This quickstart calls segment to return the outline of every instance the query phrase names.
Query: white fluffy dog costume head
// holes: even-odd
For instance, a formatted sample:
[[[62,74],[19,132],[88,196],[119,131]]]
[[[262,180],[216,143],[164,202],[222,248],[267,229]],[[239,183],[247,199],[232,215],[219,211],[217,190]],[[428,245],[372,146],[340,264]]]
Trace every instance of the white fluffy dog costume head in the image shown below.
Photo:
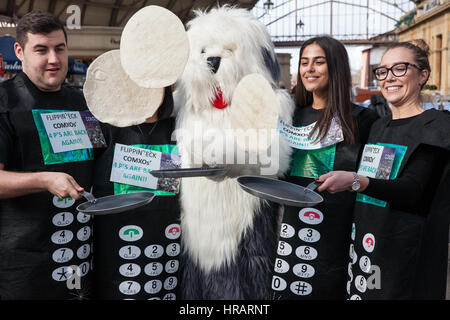
[[[187,33],[190,45],[190,54],[186,67],[174,93],[175,107],[178,112],[178,129],[187,129],[195,124],[196,128],[205,132],[209,129],[224,130],[220,134],[214,133],[216,141],[202,137],[204,150],[205,142],[219,144],[224,142],[222,138],[226,135],[224,131],[232,127],[232,111],[239,116],[246,114],[248,118],[256,122],[268,117],[264,110],[255,110],[251,111],[243,106],[230,108],[235,90],[241,80],[247,75],[254,74],[262,76],[275,91],[278,104],[271,106],[283,121],[290,123],[294,106],[287,91],[278,88],[280,69],[271,39],[264,25],[246,10],[226,6],[215,8],[208,12],[194,11],[196,17],[187,24],[188,29]],[[222,157],[216,154],[214,160],[209,159],[207,154],[203,153],[199,161],[190,161],[188,156],[183,157],[183,166],[217,163],[230,163]],[[291,149],[281,141],[279,146],[280,160],[276,165],[281,173],[287,169]],[[195,136],[193,141],[179,143],[181,151],[198,157],[198,150],[192,150],[201,137]],[[179,142],[187,135],[182,130],[177,138]],[[264,100],[264,92],[260,91],[257,95]],[[254,118],[250,112],[257,111]],[[246,129],[253,128],[250,124]],[[216,163],[217,158],[221,159]]]
[[[196,17],[188,23],[188,36],[191,48],[189,60],[182,77],[181,82],[190,106],[197,110],[211,107],[220,88],[226,103],[230,102],[235,88],[240,80],[246,75],[254,73],[263,75],[276,88],[280,72],[270,37],[264,25],[244,9],[237,9],[226,6],[219,8],[214,8],[209,12],[195,11]],[[215,72],[211,72],[211,68],[216,68]]]
[[[286,91],[278,88],[280,69],[270,37],[264,25],[246,10],[226,6],[206,12],[196,11],[196,17],[187,24],[190,47],[190,54],[186,67],[174,93],[175,106],[177,110],[177,143],[180,149],[183,167],[197,166],[208,162],[208,148],[223,144],[223,136],[241,116],[251,129],[254,123],[263,123],[268,113],[290,124],[293,110],[293,103]],[[266,285],[262,280],[269,269],[270,258],[267,250],[275,248],[276,235],[271,221],[274,215],[262,213],[267,207],[261,200],[243,191],[233,176],[250,173],[246,170],[251,166],[244,164],[233,174],[222,180],[216,181],[203,177],[182,179],[181,200],[182,211],[181,220],[186,261],[183,284],[192,287],[185,290],[184,298],[191,299],[225,298],[233,299],[245,297],[255,299],[264,294],[262,287]],[[257,74],[272,92],[275,103],[259,107],[265,99],[264,90],[255,90],[254,94],[250,94],[250,103],[235,104],[233,99],[242,79],[250,74]],[[291,149],[281,138],[279,144],[278,175],[288,169]],[[223,160],[228,150],[219,147],[216,151]],[[195,155],[198,151],[202,152],[201,162],[195,161]],[[207,136],[203,133],[209,129],[215,129],[214,134]],[[244,245],[246,253],[245,259],[241,250]],[[234,282],[238,278],[249,283]],[[253,92],[251,83],[247,91]],[[258,169],[259,162],[251,168]],[[257,274],[259,279],[251,278]],[[193,137],[194,141],[184,137]],[[200,288],[191,288],[197,284]],[[210,294],[198,294],[205,291]],[[249,274],[248,279],[242,274]]]

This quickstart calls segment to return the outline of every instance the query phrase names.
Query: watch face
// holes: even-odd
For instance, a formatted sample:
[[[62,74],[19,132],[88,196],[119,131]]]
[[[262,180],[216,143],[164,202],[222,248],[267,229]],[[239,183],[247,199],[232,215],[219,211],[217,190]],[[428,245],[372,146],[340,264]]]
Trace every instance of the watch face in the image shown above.
[[[357,191],[360,187],[360,183],[358,181],[354,181],[356,182],[353,182],[352,186],[352,190],[355,191]]]

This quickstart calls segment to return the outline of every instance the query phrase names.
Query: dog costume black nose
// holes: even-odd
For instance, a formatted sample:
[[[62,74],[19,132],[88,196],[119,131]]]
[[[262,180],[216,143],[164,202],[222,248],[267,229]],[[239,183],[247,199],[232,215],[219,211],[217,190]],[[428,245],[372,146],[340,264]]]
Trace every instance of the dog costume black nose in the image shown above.
[[[219,68],[221,60],[221,58],[219,57],[208,57],[207,60],[208,64],[210,67],[212,72],[215,73],[216,73]]]

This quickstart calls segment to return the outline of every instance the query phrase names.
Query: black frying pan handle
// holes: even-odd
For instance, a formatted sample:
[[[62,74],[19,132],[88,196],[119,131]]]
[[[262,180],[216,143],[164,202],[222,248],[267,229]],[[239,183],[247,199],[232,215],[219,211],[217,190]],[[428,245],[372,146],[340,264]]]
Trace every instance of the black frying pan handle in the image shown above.
[[[94,203],[96,202],[96,198],[90,193],[86,191],[82,191],[84,192],[79,193],[84,197],[90,202]]]
[[[317,187],[321,185],[322,183],[315,181],[312,182],[306,186],[306,190],[307,189],[311,191],[314,191]]]

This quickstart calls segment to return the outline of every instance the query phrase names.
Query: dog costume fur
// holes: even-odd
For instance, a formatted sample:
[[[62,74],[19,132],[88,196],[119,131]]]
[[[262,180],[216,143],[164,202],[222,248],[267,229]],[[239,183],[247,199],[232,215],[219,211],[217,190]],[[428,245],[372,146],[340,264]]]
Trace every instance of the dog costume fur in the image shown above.
[[[259,173],[261,164],[259,156],[257,164],[236,166],[232,175],[216,181],[205,177],[182,179],[181,194],[182,257],[181,262],[180,299],[269,299],[270,278],[277,241],[278,207],[249,194],[241,189],[235,177],[239,175]],[[196,17],[188,23],[188,36],[190,44],[190,56],[183,74],[178,83],[174,96],[177,113],[177,137],[184,167],[197,167],[203,164],[219,163],[217,159],[226,160],[226,151],[222,149],[224,137],[232,126],[230,115],[231,107],[239,108],[243,106],[230,106],[234,90],[244,76],[256,73],[262,75],[271,85],[277,97],[279,118],[290,124],[294,106],[287,92],[278,88],[280,70],[272,42],[265,26],[246,10],[227,7],[213,8],[210,12],[195,11]],[[283,139],[279,139],[278,171],[274,175],[280,176],[288,169],[291,150]],[[227,107],[220,109],[213,106],[221,96]],[[209,155],[211,147],[218,147],[214,153],[214,159]],[[257,119],[265,114],[251,114],[250,118]],[[213,135],[203,134],[210,129],[215,131]],[[187,134],[193,139],[184,139]]]

